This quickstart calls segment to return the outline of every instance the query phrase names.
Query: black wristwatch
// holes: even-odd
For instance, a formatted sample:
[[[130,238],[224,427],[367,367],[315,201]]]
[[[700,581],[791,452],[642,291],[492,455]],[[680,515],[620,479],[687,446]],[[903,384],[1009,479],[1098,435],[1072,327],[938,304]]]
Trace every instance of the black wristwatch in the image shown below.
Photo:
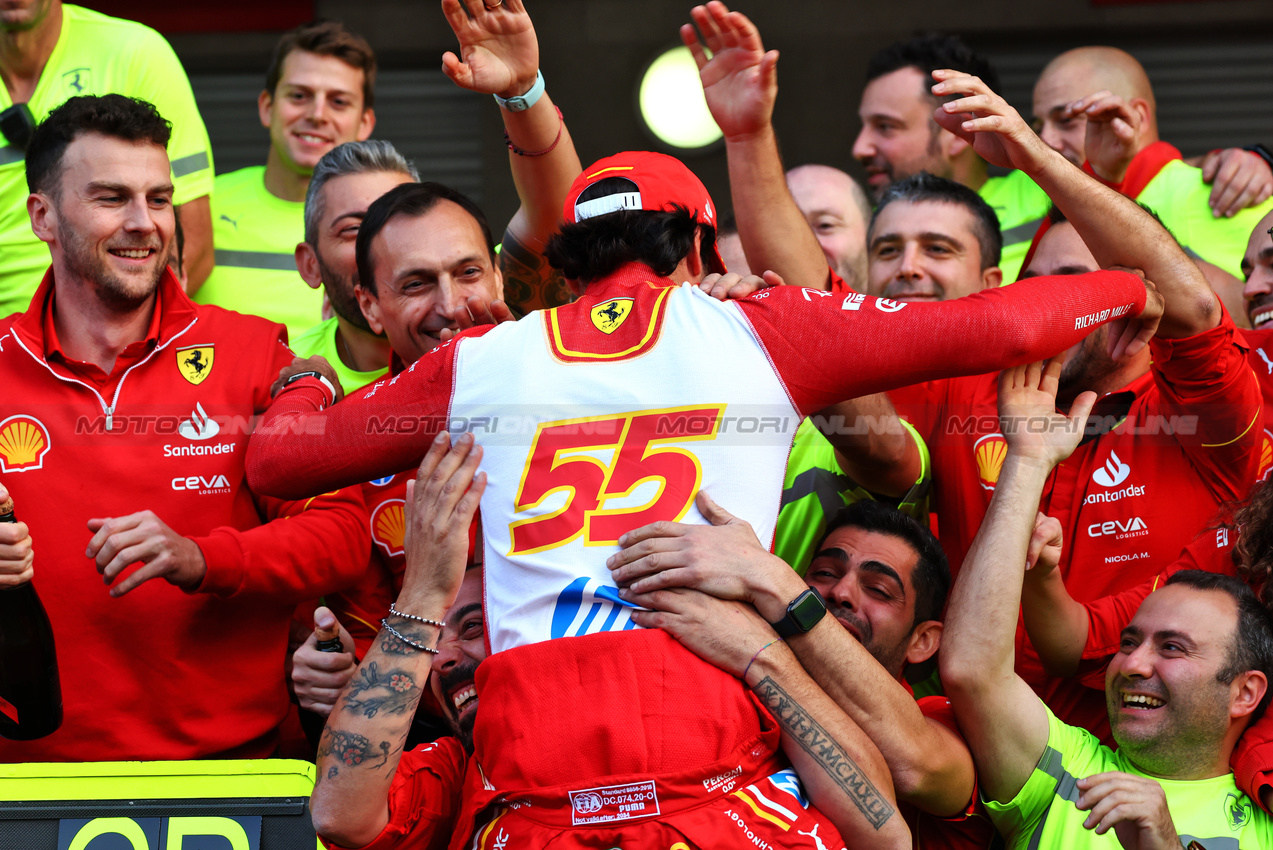
[[[776,622],[770,624],[781,638],[785,639],[810,631],[822,618],[827,612],[825,601],[816,589],[809,588],[794,599],[787,607],[785,616]]]

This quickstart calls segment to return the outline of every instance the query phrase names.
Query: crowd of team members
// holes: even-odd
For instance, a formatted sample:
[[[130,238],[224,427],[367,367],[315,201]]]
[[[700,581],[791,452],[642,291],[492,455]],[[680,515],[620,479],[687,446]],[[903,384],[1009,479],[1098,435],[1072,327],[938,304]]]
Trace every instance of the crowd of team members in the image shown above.
[[[320,776],[311,803],[317,831],[331,847],[990,847],[1001,835],[1010,847],[1273,847],[1273,721],[1265,717],[1273,659],[1267,580],[1273,561],[1273,429],[1263,400],[1273,389],[1273,166],[1265,149],[1226,149],[1189,162],[1157,134],[1153,89],[1137,61],[1112,47],[1077,48],[1052,60],[1034,86],[1034,130],[998,94],[994,68],[952,36],[917,36],[871,58],[854,146],[875,204],[848,174],[820,164],[784,171],[772,125],[777,59],[745,16],[712,1],[682,30],[727,149],[733,210],[723,220],[699,180],[669,156],[626,152],[582,169],[563,117],[545,92],[534,29],[520,0],[441,4],[461,46],[442,65],[455,84],[499,100],[521,206],[499,241],[470,199],[419,174],[374,128],[375,53],[336,22],[302,25],[279,40],[258,105],[271,142],[266,164],[214,178],[206,133],[175,55],[153,30],[50,0],[0,12],[7,104],[28,104],[35,130],[0,150],[7,219],[0,219],[0,372],[0,501],[11,494],[23,523],[0,525],[0,586],[35,580],[56,632],[67,720],[45,740],[0,743],[4,762],[314,756]],[[744,434],[745,417],[777,425]]]

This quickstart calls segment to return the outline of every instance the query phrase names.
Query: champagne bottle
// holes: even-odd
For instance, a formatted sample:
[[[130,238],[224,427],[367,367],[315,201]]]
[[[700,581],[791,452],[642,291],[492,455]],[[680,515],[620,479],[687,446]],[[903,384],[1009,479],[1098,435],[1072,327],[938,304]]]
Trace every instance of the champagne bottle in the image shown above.
[[[63,719],[63,709],[53,632],[45,609],[30,581],[16,587],[0,588],[0,737],[16,740],[30,740],[47,736],[60,727]],[[12,499],[6,499],[0,506],[0,522],[16,523]]]

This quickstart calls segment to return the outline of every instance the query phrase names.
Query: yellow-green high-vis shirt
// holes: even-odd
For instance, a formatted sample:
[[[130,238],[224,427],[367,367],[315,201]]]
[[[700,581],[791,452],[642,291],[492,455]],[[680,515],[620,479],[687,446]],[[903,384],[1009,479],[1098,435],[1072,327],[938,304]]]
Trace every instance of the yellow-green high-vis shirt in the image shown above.
[[[1140,193],[1136,200],[1154,211],[1188,254],[1218,266],[1236,278],[1243,279],[1241,264],[1249,238],[1256,224],[1273,209],[1273,197],[1254,207],[1245,208],[1230,218],[1213,216],[1209,203],[1212,187],[1202,181],[1202,171],[1180,160],[1173,160],[1165,165]]]
[[[192,298],[198,303],[215,305],[242,313],[258,315],[287,326],[289,338],[300,336],[322,320],[322,290],[310,288],[300,276],[295,263],[294,249],[304,236],[304,203],[280,199],[269,192],[264,185],[265,166],[256,166],[217,176],[211,204],[216,267]]]
[[[1082,826],[1089,813],[1074,806],[1080,795],[1076,780],[1112,770],[1146,777],[1120,752],[1112,751],[1088,731],[1062,723],[1048,709],[1049,735],[1047,747],[1027,782],[1014,799],[1006,803],[985,802],[988,815],[1003,836],[1009,850],[1082,850],[1102,848],[1122,850],[1113,828],[1102,836]],[[1195,839],[1208,850],[1256,850],[1273,847],[1273,820],[1236,787],[1232,772],[1219,777],[1194,781],[1155,779],[1162,786],[1173,823],[1184,847]]]
[[[389,373],[387,367],[375,371],[363,372],[355,370],[344,364],[339,355],[339,348],[336,337],[338,330],[338,320],[335,316],[316,325],[305,332],[291,338],[290,346],[295,355],[302,358],[322,356],[329,362],[339,378],[343,391],[347,396]]]
[[[159,33],[141,24],[100,14],[74,5],[62,5],[62,30],[28,105],[36,122],[42,121],[55,108],[73,96],[117,93],[148,101],[173,125],[168,150],[175,190],[174,202],[179,205],[210,194],[214,175],[210,142],[185,72],[172,48]],[[26,208],[28,192],[23,150],[0,138],[0,288],[0,317],[25,310],[50,263],[49,248],[33,234]],[[6,89],[0,85],[0,111],[13,105]]]
[[[1051,204],[1050,198],[1023,171],[1015,170],[1004,176],[989,178],[977,192],[993,208],[999,220],[1003,244],[999,266],[1003,274],[1002,280],[1005,285],[1016,281],[1035,233],[1046,217]]]

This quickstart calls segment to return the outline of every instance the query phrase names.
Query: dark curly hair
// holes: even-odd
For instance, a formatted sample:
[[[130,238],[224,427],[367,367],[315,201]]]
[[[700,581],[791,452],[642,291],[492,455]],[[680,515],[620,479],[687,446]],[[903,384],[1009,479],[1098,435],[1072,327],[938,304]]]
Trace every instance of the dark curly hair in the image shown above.
[[[1237,574],[1255,593],[1260,602],[1267,608],[1273,609],[1273,588],[1269,580],[1273,573],[1273,475],[1255,488],[1246,501],[1232,509],[1232,518],[1224,524],[1237,529],[1237,537],[1233,552]]]
[[[867,82],[906,67],[915,67],[927,77],[935,70],[952,69],[977,76],[993,91],[1000,92],[1000,81],[996,70],[987,58],[973,50],[957,36],[933,32],[918,35],[906,41],[896,42],[873,55],[868,63],[866,77]]]
[[[698,222],[691,211],[679,204],[666,211],[624,210],[600,215],[574,223],[566,223],[548,241],[544,254],[550,265],[561,272],[565,278],[588,284],[611,274],[627,263],[638,262],[647,265],[658,275],[667,278],[693,249],[695,234],[702,233],[700,253],[706,266],[711,266],[717,230],[710,225]],[[580,194],[578,201],[586,201],[616,192],[628,191],[632,183],[622,178],[607,178],[591,185]]]

